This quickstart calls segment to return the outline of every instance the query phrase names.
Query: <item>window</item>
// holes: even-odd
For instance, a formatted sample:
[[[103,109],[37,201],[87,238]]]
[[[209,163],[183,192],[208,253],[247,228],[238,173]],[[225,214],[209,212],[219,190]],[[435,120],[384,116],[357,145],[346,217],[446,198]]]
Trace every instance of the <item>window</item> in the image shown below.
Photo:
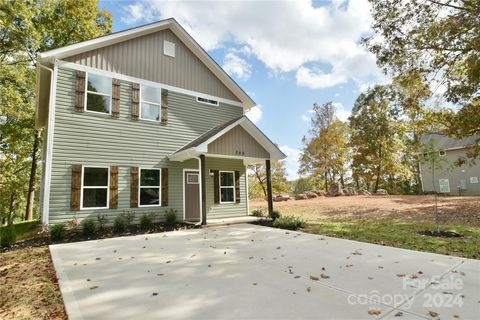
[[[443,193],[450,193],[449,179],[439,179],[440,192]]]
[[[218,106],[219,104],[219,102],[215,100],[210,99],[202,97],[197,97],[197,101],[202,103]]]
[[[141,85],[141,99],[140,118],[145,120],[156,121],[160,121],[161,115],[161,89],[144,85]]]
[[[235,201],[235,195],[234,176],[234,172],[232,172],[220,171],[220,203],[234,203]]]
[[[442,150],[443,151],[439,151],[439,156],[441,157],[445,157],[446,156],[446,152]]]
[[[139,197],[140,201],[139,206],[145,207],[146,206],[159,206],[161,202],[160,201],[161,182],[160,179],[160,169],[140,169],[140,176]]]
[[[87,111],[110,114],[111,108],[112,79],[112,78],[104,76],[93,74],[87,74],[87,88],[86,109]]]
[[[109,167],[83,167],[82,178],[82,208],[88,209],[99,209],[108,208],[109,177]]]
[[[175,57],[175,43],[165,40],[164,41],[164,55],[170,56],[171,57]]]
[[[199,174],[197,173],[187,173],[187,184],[199,184]]]

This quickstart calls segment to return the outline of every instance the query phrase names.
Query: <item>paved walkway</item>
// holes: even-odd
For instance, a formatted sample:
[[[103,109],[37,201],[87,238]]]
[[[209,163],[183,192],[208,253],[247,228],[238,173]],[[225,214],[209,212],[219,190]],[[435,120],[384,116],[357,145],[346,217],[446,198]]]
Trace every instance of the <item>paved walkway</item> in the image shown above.
[[[393,248],[334,238],[245,224],[201,229],[55,245],[50,246],[66,307],[70,319],[376,319],[478,319],[480,314],[480,261]]]

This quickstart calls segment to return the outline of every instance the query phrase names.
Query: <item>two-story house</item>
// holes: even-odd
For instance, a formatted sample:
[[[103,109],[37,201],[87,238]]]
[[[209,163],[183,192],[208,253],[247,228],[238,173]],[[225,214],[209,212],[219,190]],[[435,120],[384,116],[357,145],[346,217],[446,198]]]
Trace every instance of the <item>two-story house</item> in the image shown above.
[[[468,151],[480,140],[480,136],[476,135],[461,139],[456,139],[441,133],[431,133],[423,136],[421,141],[424,146],[420,156],[420,167],[423,192],[435,192],[453,195],[480,195],[480,161],[476,159],[475,163],[471,163],[467,156]]]
[[[283,159],[285,155],[244,114],[256,104],[173,18],[159,22],[115,33],[42,53],[38,57],[36,126],[44,129],[44,141],[41,188],[41,212],[44,225],[106,214],[111,219],[129,209],[139,214],[156,212],[160,216],[171,208],[177,210],[179,220],[205,224],[207,219],[244,216],[248,214],[248,189],[246,164],[264,162],[269,170],[271,160]],[[269,210],[272,209],[270,184]]]

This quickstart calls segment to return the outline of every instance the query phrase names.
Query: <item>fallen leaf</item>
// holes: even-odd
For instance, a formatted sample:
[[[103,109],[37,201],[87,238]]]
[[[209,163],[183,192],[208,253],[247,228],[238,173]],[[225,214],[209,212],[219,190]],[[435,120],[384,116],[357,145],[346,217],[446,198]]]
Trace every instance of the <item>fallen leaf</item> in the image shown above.
[[[322,273],[320,276],[321,278],[326,279],[330,278],[331,277]]]
[[[151,296],[157,296],[159,294],[155,292],[151,294],[153,295]]]
[[[414,274],[410,275],[410,278],[413,279],[417,279],[418,277],[418,275],[417,274]]]
[[[316,281],[320,280],[319,279],[318,277],[310,275],[310,279]]]
[[[90,279],[86,279],[87,282],[90,282],[92,280]]]
[[[311,287],[307,287],[306,291],[307,289],[307,292],[311,292]]]
[[[89,290],[93,290],[98,288],[98,286],[94,286],[89,288],[91,289]]]
[[[161,273],[157,273],[157,276],[163,276],[165,274]]]
[[[400,317],[403,316],[403,312],[399,312],[401,311],[397,312],[394,316],[396,317]]]
[[[453,318],[459,319],[460,317],[460,316],[456,314],[452,316],[454,317]]]
[[[421,271],[416,272],[419,274],[423,274],[423,272]]]
[[[249,257],[249,260],[254,259],[254,257]]]
[[[255,286],[259,283],[253,283],[254,287]]]
[[[100,259],[102,258],[99,257],[95,258],[95,260],[102,260]]]
[[[381,314],[381,310],[377,308],[372,308],[368,310],[368,314],[371,315],[379,315]]]
[[[169,260],[165,262],[168,264],[172,262]]]
[[[397,277],[404,277],[407,275],[405,274],[397,274]]]
[[[193,254],[189,257],[192,258],[196,256],[196,254]]]
[[[321,270],[324,271],[325,271],[325,267],[322,267]]]
[[[430,316],[433,317],[438,317],[439,314],[437,312],[429,310],[430,311],[428,311]]]
[[[369,280],[373,280],[375,278],[372,277],[368,277]]]
[[[302,276],[298,276],[298,275],[293,278],[297,279],[301,277]],[[480,302],[480,301],[479,300],[479,302]]]
[[[460,275],[465,276],[466,276],[466,273],[464,272],[460,272]]]

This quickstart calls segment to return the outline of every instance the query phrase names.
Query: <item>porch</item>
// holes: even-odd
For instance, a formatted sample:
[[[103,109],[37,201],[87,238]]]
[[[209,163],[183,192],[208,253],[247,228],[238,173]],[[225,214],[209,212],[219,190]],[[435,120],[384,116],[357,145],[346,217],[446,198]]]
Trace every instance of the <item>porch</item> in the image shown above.
[[[177,162],[191,161],[193,159],[197,159],[197,168],[184,173],[183,182],[184,212],[184,220],[195,223],[204,225],[208,223],[217,224],[230,224],[222,219],[216,219],[208,216],[209,211],[207,194],[213,194],[213,203],[217,205],[233,205],[240,202],[241,194],[241,184],[244,182],[246,202],[245,217],[227,217],[233,221],[248,218],[248,182],[247,173],[245,168],[250,164],[265,163],[266,173],[268,208],[270,214],[273,209],[273,199],[271,179],[271,162],[286,158],[285,154],[270,140],[246,116],[245,115],[213,128],[195,139],[169,156],[169,160]],[[242,161],[244,169],[242,172],[229,170],[222,168],[212,167],[210,163],[215,158],[225,160]],[[213,181],[207,181],[207,177],[212,177]],[[246,179],[242,183],[240,179]]]

